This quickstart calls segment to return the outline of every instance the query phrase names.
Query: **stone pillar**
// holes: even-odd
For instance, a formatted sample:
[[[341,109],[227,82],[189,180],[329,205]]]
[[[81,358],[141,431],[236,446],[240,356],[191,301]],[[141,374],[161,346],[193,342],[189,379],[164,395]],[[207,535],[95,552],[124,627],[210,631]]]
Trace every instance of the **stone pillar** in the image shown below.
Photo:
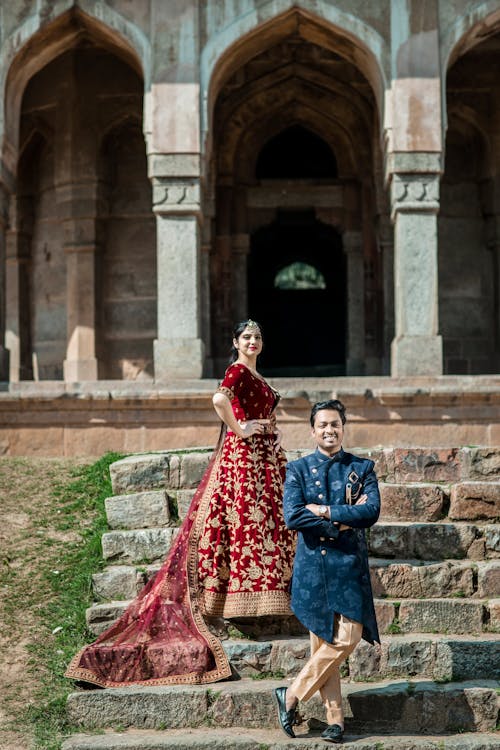
[[[378,244],[382,259],[383,295],[383,373],[387,375],[390,371],[390,354],[391,344],[394,336],[394,231],[388,215],[384,215],[379,218],[378,235]]]
[[[157,227],[158,323],[158,337],[154,342],[155,381],[160,382],[174,378],[202,378],[204,361],[204,346],[201,337],[200,249],[201,245],[200,229],[201,209],[200,203],[201,189],[199,171],[199,157],[187,154],[156,154],[150,162],[150,171],[153,183],[153,209],[156,215]]]
[[[347,336],[346,375],[364,375],[365,363],[365,293],[363,247],[362,233],[357,231],[346,231],[343,235],[343,244],[347,265]]]
[[[31,198],[20,199],[17,195],[11,200],[10,227],[7,237],[6,266],[6,345],[10,354],[10,382],[33,379],[31,344],[31,307],[29,295],[30,282],[29,277],[29,267],[31,255],[32,223],[32,203]]]
[[[95,297],[95,256],[97,248],[97,182],[74,183],[57,187],[57,200],[60,214],[64,224],[64,248],[66,255],[67,325],[67,343],[66,358],[63,363],[64,381],[69,382],[98,380],[98,366],[95,349],[96,302]]]
[[[5,185],[0,182],[0,382],[7,382],[9,378],[9,353],[5,345],[5,335],[6,321],[5,317],[6,307],[6,237],[8,222],[9,194]]]
[[[248,295],[247,264],[250,247],[250,238],[248,234],[239,234],[233,235],[232,242],[232,287],[231,291],[234,303],[233,314],[236,321],[245,320],[248,316]]]
[[[437,244],[437,215],[439,207],[439,174],[398,173],[392,175],[391,191],[392,216],[394,223],[394,244],[395,336],[391,348],[391,376],[439,375],[443,372],[442,340],[438,333],[438,267]]]

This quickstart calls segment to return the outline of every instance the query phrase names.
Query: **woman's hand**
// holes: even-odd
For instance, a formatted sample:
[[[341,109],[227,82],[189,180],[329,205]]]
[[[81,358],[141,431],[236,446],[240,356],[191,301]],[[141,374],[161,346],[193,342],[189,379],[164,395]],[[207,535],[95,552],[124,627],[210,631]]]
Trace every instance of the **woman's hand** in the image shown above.
[[[282,446],[282,432],[277,426],[274,427],[275,441],[274,443],[276,450],[280,450]]]
[[[267,431],[267,427],[271,421],[268,419],[257,419],[255,420],[249,420],[245,422],[242,421],[238,422],[239,430],[238,435],[242,438],[248,438],[256,434],[263,434]]]

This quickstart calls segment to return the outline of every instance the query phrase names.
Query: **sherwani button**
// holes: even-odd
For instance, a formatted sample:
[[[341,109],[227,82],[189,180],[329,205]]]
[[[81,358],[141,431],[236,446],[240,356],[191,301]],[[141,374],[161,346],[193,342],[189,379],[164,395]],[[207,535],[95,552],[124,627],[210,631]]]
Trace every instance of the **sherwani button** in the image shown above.
[[[321,499],[323,499],[324,496],[321,492],[319,495],[318,493],[318,498]]]
[[[316,468],[312,468],[312,473],[316,474],[317,473],[317,469]]]
[[[323,542],[327,539],[324,537],[320,537],[320,541]]]
[[[326,549],[322,549],[321,552],[321,553],[323,556],[327,554],[327,550]]]
[[[318,480],[316,480],[315,484],[316,486],[320,486],[321,484],[322,483]]]

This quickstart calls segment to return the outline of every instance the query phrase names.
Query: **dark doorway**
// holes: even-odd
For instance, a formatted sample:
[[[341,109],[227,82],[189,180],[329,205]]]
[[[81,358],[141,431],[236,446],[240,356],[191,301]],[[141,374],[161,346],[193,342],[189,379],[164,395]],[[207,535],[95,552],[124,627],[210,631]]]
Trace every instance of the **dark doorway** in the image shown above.
[[[345,375],[346,291],[345,262],[340,235],[331,227],[316,220],[313,212],[279,212],[273,223],[256,231],[252,237],[248,268],[249,316],[261,322],[264,329],[265,347],[260,359],[261,370],[269,376]]]

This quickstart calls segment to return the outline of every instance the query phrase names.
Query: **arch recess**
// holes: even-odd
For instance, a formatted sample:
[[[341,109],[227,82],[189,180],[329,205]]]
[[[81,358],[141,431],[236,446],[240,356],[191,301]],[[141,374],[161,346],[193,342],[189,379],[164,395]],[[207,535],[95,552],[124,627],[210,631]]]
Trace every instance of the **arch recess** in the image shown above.
[[[364,75],[372,87],[377,104],[379,121],[383,123],[384,92],[386,88],[386,77],[382,66],[391,59],[386,43],[376,31],[353,16],[342,11],[323,0],[303,0],[298,7],[292,0],[269,0],[256,11],[235,19],[210,36],[207,44],[202,51],[200,67],[201,73],[201,121],[203,142],[207,133],[211,131],[211,122],[216,99],[225,82],[232,73],[254,57],[292,34],[298,34],[306,40],[340,54],[355,65]]]
[[[458,58],[491,35],[500,32],[500,11],[497,0],[487,0],[475,4],[470,10],[457,18],[444,34],[441,46],[441,61],[443,70],[447,71]]]
[[[0,91],[3,95],[4,108],[0,110],[0,134],[3,130],[3,160],[9,170],[14,174],[19,145],[18,125],[23,94],[30,79],[50,62],[70,48],[79,36],[86,35],[129,64],[144,79],[145,87],[149,85],[151,70],[149,41],[140,29],[107,5],[90,0],[83,0],[76,9],[74,2],[67,0],[56,4],[53,20],[42,26],[39,14],[29,17],[5,42],[0,59],[0,70],[5,72],[0,78]]]

